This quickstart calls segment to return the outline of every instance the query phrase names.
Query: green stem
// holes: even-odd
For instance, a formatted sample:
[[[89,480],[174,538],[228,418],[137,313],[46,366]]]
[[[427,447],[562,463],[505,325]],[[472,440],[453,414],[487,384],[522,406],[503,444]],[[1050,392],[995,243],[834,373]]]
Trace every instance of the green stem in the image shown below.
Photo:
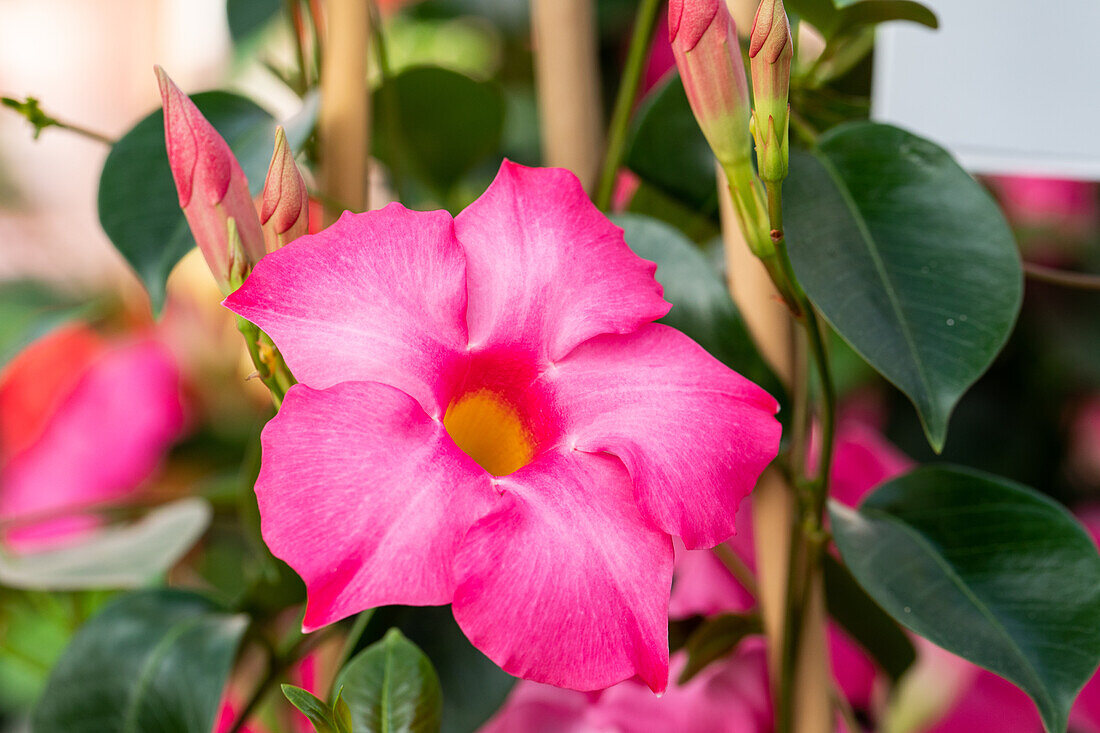
[[[725,543],[712,548],[712,552],[723,564],[734,578],[755,598],[758,594],[758,588],[755,576],[746,563]]]
[[[304,22],[301,10],[300,0],[285,0],[285,7],[292,26],[299,72],[297,91],[302,96],[309,88],[309,69],[306,61],[304,37],[305,31]]]
[[[276,409],[280,408],[284,397],[291,386],[296,383],[280,353],[268,336],[256,326],[238,315],[237,320],[238,329],[245,341],[249,355],[260,379],[270,391]]]
[[[270,654],[269,659],[268,672],[257,687],[249,700],[234,721],[227,733],[239,733],[273,687],[297,661],[301,659],[332,634],[337,627],[332,626],[317,632],[300,638],[283,654]]]
[[[605,211],[609,208],[614,190],[617,173],[623,160],[631,115],[645,66],[645,62],[662,0],[641,0],[635,20],[634,29],[623,74],[609,127],[607,147],[594,200],[597,207]]]
[[[789,732],[793,717],[793,690],[807,598],[812,587],[812,579],[819,570],[822,549],[823,517],[835,441],[836,397],[827,350],[816,310],[797,279],[786,244],[782,214],[781,182],[770,182],[766,184],[770,232],[782,272],[801,311],[800,321],[806,333],[809,350],[815,365],[820,384],[820,418],[822,433],[821,451],[816,474],[804,491],[796,492],[797,505],[792,517],[790,550],[785,607],[785,630],[781,655],[780,686],[777,710],[777,732]],[[795,426],[794,450],[804,454],[807,450],[805,436],[809,426],[806,421],[799,421]],[[809,391],[808,380],[804,379],[794,387],[796,391]],[[806,456],[795,455],[795,464],[801,466]],[[801,483],[802,476],[795,477]]]
[[[1100,275],[1068,271],[1044,266],[1028,262],[1024,262],[1023,267],[1026,276],[1031,279],[1063,287],[1086,290],[1100,291]]]
[[[379,68],[380,90],[384,107],[383,122],[386,128],[387,141],[390,148],[389,165],[390,180],[394,194],[399,202],[403,199],[403,177],[400,164],[400,130],[398,116],[398,104],[393,83],[393,74],[389,59],[381,17],[376,0],[368,0],[368,10],[371,20],[371,29]]]
[[[361,638],[374,614],[374,609],[368,609],[357,614],[353,625],[346,638],[336,665],[332,681],[334,683],[339,673],[352,657]],[[329,695],[330,701],[336,691],[330,688]]]

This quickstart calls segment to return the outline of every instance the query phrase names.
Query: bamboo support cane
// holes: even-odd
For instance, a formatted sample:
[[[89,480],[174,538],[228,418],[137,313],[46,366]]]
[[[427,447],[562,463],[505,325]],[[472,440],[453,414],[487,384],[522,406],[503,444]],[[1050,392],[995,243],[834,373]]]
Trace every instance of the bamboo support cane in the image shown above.
[[[339,216],[341,207],[347,207],[355,212],[369,209],[368,180],[370,125],[370,94],[367,75],[369,27],[369,10],[367,0],[330,0],[324,5],[326,34],[321,64],[321,104],[318,123],[321,188],[330,203],[325,204],[325,225],[331,224]]]
[[[573,171],[590,192],[595,185],[603,151],[603,131],[600,99],[594,0],[531,0],[532,29],[544,165],[567,168]]]

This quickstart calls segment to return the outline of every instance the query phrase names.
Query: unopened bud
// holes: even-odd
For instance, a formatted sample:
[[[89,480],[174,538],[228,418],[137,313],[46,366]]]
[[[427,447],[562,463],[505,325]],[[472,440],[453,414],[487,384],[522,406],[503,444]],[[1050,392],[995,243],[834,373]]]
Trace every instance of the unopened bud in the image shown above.
[[[789,161],[789,86],[793,47],[790,25],[781,0],[762,0],[756,15],[751,35],[749,52],[754,94],[753,133],[756,143],[758,170],[761,179],[767,182],[778,182],[787,177]]]
[[[243,247],[235,219],[231,216],[226,222],[226,232],[228,263],[228,284],[230,291],[235,291],[243,284],[251,269],[251,264],[243,250]]]
[[[309,228],[308,197],[305,183],[288,144],[283,127],[276,129],[275,147],[265,182],[260,218],[267,252],[272,251],[307,233]]]
[[[731,179],[752,178],[749,126],[750,111],[747,80],[737,38],[735,24],[723,0],[669,0],[670,41],[687,96],[695,116],[713,152]]]
[[[179,201],[195,239],[223,292],[230,292],[230,243],[227,237],[230,219],[234,221],[244,259],[250,267],[265,254],[262,232],[244,173],[228,145],[187,96],[183,94],[159,65],[156,70],[164,107],[165,136],[169,162],[179,197]]]

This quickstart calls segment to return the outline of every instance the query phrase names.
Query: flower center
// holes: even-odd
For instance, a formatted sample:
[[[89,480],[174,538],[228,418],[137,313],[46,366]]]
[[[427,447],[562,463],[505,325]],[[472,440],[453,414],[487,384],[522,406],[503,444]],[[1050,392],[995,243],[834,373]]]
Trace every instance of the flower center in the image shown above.
[[[482,388],[457,398],[448,408],[443,419],[444,427],[457,446],[489,473],[495,476],[504,476],[519,470],[533,459],[535,451],[535,441],[517,410],[494,391]]]

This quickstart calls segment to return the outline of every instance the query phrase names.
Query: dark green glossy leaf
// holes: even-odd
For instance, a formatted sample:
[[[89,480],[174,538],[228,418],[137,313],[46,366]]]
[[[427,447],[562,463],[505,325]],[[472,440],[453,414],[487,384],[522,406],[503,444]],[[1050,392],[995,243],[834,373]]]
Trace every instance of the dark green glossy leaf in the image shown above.
[[[678,680],[678,684],[684,684],[710,664],[732,653],[744,638],[750,635],[763,633],[759,617],[755,615],[724,614],[707,619],[689,636],[685,645],[687,656],[687,663]]]
[[[74,545],[29,554],[9,555],[0,550],[0,584],[18,588],[60,590],[137,587],[152,580],[169,569],[197,542],[210,522],[212,514],[210,505],[203,499],[190,497],[159,507],[132,524],[102,529]]]
[[[246,39],[269,24],[284,6],[283,0],[227,0],[226,7],[228,23],[232,39],[238,43]]]
[[[309,720],[317,733],[337,733],[337,727],[332,709],[321,700],[311,693],[299,687],[288,684],[282,684],[281,689],[287,700]]]
[[[201,596],[178,590],[151,590],[131,593],[108,605],[76,634],[52,672],[45,691],[32,717],[32,731],[39,733],[211,733],[238,645],[247,625],[247,617],[226,613]]]
[[[383,638],[355,656],[339,674],[335,686],[343,689],[343,696],[351,711],[354,730],[358,733],[433,733],[441,728],[442,696],[438,678],[429,659],[397,629],[391,629]]]
[[[916,651],[909,637],[899,626],[858,584],[847,569],[832,556],[827,554],[824,560],[824,577],[826,605],[830,615],[876,662],[881,669],[895,682],[916,661]]]
[[[142,120],[114,145],[106,161],[99,182],[98,205],[100,222],[108,236],[137,273],[148,291],[155,310],[159,310],[164,301],[166,280],[173,267],[195,245],[180,207],[168,162],[164,138],[163,113],[157,110]],[[272,151],[276,124],[269,114],[249,100],[226,92],[215,91],[196,94],[192,98],[201,111],[226,140],[237,157],[249,181],[252,195],[261,193]],[[302,115],[287,124],[288,143],[296,150],[309,135],[315,110],[311,105]]]
[[[393,77],[390,95],[384,89],[374,95],[375,105],[374,129],[377,154],[390,165],[396,164],[402,172],[410,171],[441,195],[446,195],[465,174],[498,151],[504,126],[505,103],[503,93],[496,83],[475,80],[458,72],[438,67],[418,67],[406,70]],[[395,99],[396,113],[388,107],[390,98]],[[397,155],[388,147],[392,142],[398,146]],[[391,130],[396,131],[396,140],[389,140]]]
[[[503,671],[470,643],[456,623],[449,606],[420,608],[392,606],[377,609],[364,633],[362,645],[381,639],[390,627],[396,626],[433,660],[443,692],[443,733],[474,733],[501,707],[516,679]]]
[[[1009,337],[1022,301],[1022,269],[1013,236],[995,202],[942,148],[900,129],[873,123],[853,123],[836,128],[822,137],[815,154],[792,153],[791,174],[784,188],[785,221],[792,260],[798,277],[809,296],[832,326],[864,359],[913,400],[933,449],[942,450],[951,412],[961,396],[988,367]]]
[[[85,315],[94,308],[94,304],[81,303],[33,282],[17,281],[0,286],[0,369],[21,350],[32,342],[60,325]]]
[[[1063,731],[1074,697],[1095,670],[1100,657],[1100,556],[1087,533],[1062,506],[1024,486],[968,469],[928,466],[886,483],[853,510],[834,503],[829,506],[835,542],[852,574],[872,597],[899,622],[938,645],[1012,681],[1033,698],[1049,731]]]
[[[648,95],[637,112],[625,158],[625,165],[641,178],[670,196],[703,213],[712,214],[718,210],[715,158],[696,121],[685,94],[682,82],[677,74],[671,74],[669,79]]]
[[[637,214],[619,214],[611,217],[613,222],[624,229],[625,239],[635,254],[657,264],[656,278],[664,289],[664,297],[674,306],[661,322],[682,331],[727,365],[770,390],[778,390],[778,382],[756,351],[751,338],[727,289],[701,251],[677,230],[662,222]]]

